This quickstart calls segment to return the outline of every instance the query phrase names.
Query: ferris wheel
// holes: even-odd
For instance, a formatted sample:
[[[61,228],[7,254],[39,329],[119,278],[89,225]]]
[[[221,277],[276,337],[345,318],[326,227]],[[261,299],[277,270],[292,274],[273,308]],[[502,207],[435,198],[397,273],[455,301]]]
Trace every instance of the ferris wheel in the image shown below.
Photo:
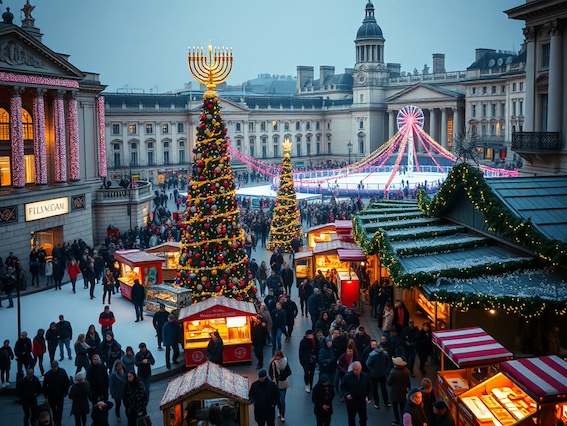
[[[412,105],[407,105],[398,111],[397,118],[397,123],[398,131],[407,126],[413,129],[415,126],[419,128],[423,128],[424,120],[424,115],[422,111],[419,107]]]

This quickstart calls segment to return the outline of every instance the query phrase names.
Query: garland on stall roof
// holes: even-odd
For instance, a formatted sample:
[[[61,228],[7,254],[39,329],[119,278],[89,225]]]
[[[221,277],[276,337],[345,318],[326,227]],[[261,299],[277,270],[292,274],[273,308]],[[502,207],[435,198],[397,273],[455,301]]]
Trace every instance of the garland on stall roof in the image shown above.
[[[567,243],[548,238],[535,228],[529,219],[525,220],[512,213],[504,203],[494,192],[486,182],[481,171],[464,162],[453,167],[446,180],[433,200],[422,189],[418,193],[418,204],[423,213],[428,216],[438,216],[453,206],[457,199],[455,195],[459,191],[464,191],[474,206],[483,216],[489,230],[507,239],[532,251],[537,256],[553,266],[567,265]]]

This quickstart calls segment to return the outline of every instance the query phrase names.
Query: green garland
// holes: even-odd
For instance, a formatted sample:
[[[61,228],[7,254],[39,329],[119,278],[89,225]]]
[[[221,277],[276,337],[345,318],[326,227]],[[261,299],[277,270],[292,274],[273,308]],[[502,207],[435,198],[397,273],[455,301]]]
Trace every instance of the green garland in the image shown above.
[[[438,216],[452,207],[456,201],[455,195],[460,191],[464,191],[474,206],[483,216],[488,226],[490,231],[510,241],[530,250],[537,256],[552,266],[567,265],[567,243],[557,240],[549,239],[534,227],[529,219],[525,220],[512,213],[486,182],[480,170],[465,163],[462,163],[453,167],[446,180],[433,200],[422,189],[417,193],[418,205],[424,214],[429,217]]]

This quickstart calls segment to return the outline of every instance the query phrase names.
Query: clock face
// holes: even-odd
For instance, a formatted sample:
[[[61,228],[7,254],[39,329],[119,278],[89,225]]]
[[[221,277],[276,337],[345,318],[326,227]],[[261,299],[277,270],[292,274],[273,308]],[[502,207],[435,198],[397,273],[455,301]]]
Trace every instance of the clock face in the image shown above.
[[[361,84],[365,84],[367,80],[367,76],[366,73],[362,72],[358,74],[358,83]]]

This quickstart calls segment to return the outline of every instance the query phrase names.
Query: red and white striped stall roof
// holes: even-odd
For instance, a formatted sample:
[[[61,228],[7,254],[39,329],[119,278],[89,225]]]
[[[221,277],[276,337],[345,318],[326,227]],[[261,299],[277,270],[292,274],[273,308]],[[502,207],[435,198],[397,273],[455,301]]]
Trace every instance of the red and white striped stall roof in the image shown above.
[[[513,354],[496,341],[493,337],[486,333],[482,328],[475,327],[462,329],[439,331],[433,332],[433,342],[460,368],[464,368],[489,365],[512,359]]]
[[[567,362],[556,355],[534,358],[522,359],[505,362],[500,365],[500,371],[502,372],[534,399],[541,403],[567,401]]]

